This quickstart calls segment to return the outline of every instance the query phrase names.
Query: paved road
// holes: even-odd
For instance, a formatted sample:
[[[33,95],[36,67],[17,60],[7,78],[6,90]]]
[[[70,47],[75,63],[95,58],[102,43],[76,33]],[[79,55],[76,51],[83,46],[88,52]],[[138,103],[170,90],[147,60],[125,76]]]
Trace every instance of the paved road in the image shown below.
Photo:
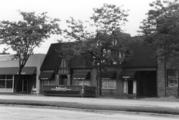
[[[22,106],[0,106],[0,120],[178,120],[179,118],[179,116],[172,116],[170,115],[166,116],[161,116],[150,114],[137,114],[113,112],[98,112],[100,111],[96,112],[79,111],[72,109],[74,110],[56,109],[46,108],[42,108],[38,107],[38,108]]]

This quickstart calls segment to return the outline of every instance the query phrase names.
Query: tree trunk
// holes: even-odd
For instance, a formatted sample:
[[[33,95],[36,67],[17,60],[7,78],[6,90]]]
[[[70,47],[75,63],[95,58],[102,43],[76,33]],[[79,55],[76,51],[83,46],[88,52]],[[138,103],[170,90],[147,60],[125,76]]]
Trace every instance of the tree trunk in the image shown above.
[[[164,68],[165,80],[165,96],[167,96],[167,60],[165,55],[164,58]]]
[[[99,88],[98,92],[99,90],[98,95],[101,96],[102,94],[102,84],[101,71],[101,62],[98,68],[98,75],[99,73],[98,78],[98,90]]]
[[[22,89],[21,79],[22,73],[21,75],[23,67],[21,66],[19,66],[18,75],[16,80],[15,85],[16,92],[20,92]]]

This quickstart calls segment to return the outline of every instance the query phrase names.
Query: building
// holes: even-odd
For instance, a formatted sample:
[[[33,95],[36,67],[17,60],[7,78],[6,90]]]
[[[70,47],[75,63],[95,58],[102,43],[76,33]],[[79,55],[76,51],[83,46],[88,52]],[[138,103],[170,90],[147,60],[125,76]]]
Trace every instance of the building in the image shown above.
[[[133,42],[130,43],[130,49],[131,53],[125,60],[122,65],[117,65],[105,66],[105,68],[101,74],[102,84],[101,88],[103,96],[136,97],[148,97],[179,96],[178,80],[179,78],[179,66],[178,61],[179,57],[176,56],[168,60],[166,66],[166,71],[164,63],[159,61],[158,60],[155,54],[155,50],[150,46],[141,40],[134,38]],[[56,44],[52,44],[47,54],[41,67],[41,72],[40,76],[41,84],[41,91],[46,86],[90,86],[97,87],[97,78],[99,74],[97,68],[93,66],[92,61],[88,55],[75,56],[70,60],[65,60],[64,58],[60,57],[58,51],[60,51],[63,43],[58,43]]]
[[[18,60],[13,58],[15,57],[12,55],[7,54],[3,55],[4,54],[0,55],[0,93],[12,93],[16,92],[15,85],[16,84],[21,88],[20,93],[33,93],[31,92],[39,93],[40,89],[40,82],[39,78],[40,70],[41,63],[42,63],[45,56],[44,54],[39,54],[31,55],[22,71],[22,79],[19,81],[17,81],[18,77]]]
[[[130,45],[131,53],[132,51],[131,55],[128,58],[123,64],[122,78],[123,80],[123,92],[126,94],[131,95],[131,94],[136,96],[139,97],[155,97],[158,95],[157,90],[157,62],[155,54],[155,51],[149,46],[142,41],[137,41],[139,40],[135,41]]]

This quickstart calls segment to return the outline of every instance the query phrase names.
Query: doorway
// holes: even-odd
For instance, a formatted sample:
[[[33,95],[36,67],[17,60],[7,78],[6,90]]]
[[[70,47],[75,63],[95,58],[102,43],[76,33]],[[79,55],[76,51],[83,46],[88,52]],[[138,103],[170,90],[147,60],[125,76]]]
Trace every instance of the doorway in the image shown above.
[[[137,71],[136,74],[135,79],[136,77],[137,83],[137,96],[140,97],[156,97],[157,95],[157,84],[156,75],[156,71]]]
[[[22,75],[20,79],[19,80],[18,76],[15,76],[16,91],[18,93],[26,94],[30,94],[32,92],[32,88],[36,85],[36,75]]]
[[[67,75],[60,75],[59,79],[60,77],[59,81],[59,85],[62,85],[67,86]]]
[[[133,94],[133,80],[128,80],[128,94]]]

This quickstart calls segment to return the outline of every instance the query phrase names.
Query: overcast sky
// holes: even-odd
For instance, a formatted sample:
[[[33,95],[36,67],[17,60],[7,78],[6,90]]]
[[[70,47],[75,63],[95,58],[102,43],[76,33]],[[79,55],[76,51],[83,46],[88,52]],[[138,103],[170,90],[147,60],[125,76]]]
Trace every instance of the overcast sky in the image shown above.
[[[0,10],[0,20],[18,20],[21,18],[18,11],[25,11],[32,12],[30,11],[39,12],[48,12],[48,16],[52,17],[53,18],[58,18],[62,20],[62,21],[70,17],[71,16],[77,19],[86,20],[92,15],[93,9],[94,8],[100,7],[105,3],[116,4],[114,5],[120,6],[124,9],[128,9],[129,11],[128,21],[124,27],[124,32],[130,33],[133,36],[138,35],[137,31],[139,30],[139,26],[142,20],[146,17],[145,15],[147,12],[149,8],[149,3],[150,3],[155,0],[0,0],[1,5]],[[37,53],[46,53],[51,43],[55,43],[56,41],[52,38],[43,43],[43,44],[38,48],[34,51]]]

